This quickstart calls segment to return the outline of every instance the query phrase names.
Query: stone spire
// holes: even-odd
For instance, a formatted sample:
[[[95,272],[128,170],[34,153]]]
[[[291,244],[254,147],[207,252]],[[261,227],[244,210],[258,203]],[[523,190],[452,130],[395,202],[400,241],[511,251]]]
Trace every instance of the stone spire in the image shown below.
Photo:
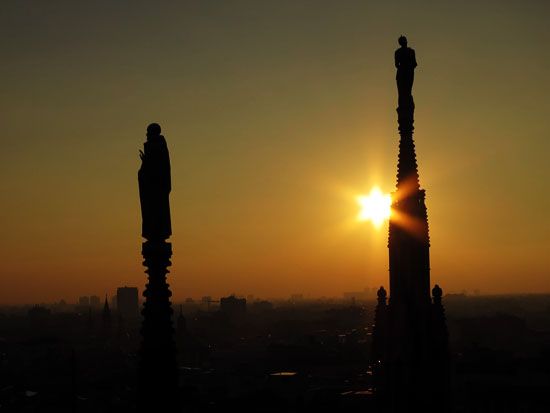
[[[165,241],[171,236],[171,225],[169,199],[171,188],[170,163],[169,154],[165,138],[161,134],[161,127],[154,123],[147,127],[147,140],[144,145],[144,151],[140,151],[142,164],[138,174],[139,189],[142,217],[142,236],[147,240],[142,245],[143,264],[147,267],[148,282],[143,293],[145,299],[142,312],[143,318],[141,332],[143,338],[141,342],[138,386],[138,412],[158,412],[178,411],[178,378],[174,332],[172,321],[173,312],[170,300],[172,294],[166,281],[166,277],[169,272],[168,268],[171,264],[172,248],[170,243]]]
[[[412,96],[400,99],[400,105],[397,110],[399,126],[400,138],[397,171],[397,191],[400,192],[406,191],[407,193],[416,191],[420,189],[418,168],[413,137],[414,109],[415,108]]]
[[[387,292],[381,285],[377,293],[377,305],[375,309],[375,314],[372,335],[372,357],[375,364],[381,363],[384,356],[384,351],[387,344]]]
[[[431,343],[432,365],[432,375],[438,379],[434,381],[434,403],[439,407],[441,412],[447,412],[451,410],[450,406],[451,398],[451,384],[450,380],[451,374],[449,338],[445,312],[442,302],[442,289],[436,284],[432,290],[433,303],[432,308]]]
[[[398,103],[398,129],[400,134],[396,190],[392,195],[392,214],[390,218],[388,240],[390,281],[389,302],[386,306],[386,292],[381,288],[376,313],[376,325],[373,332],[373,351],[376,392],[383,410],[393,413],[401,413],[407,411],[421,411],[425,413],[446,412],[447,393],[443,392],[441,383],[448,383],[448,370],[438,368],[448,357],[448,352],[444,351],[446,328],[439,286],[435,288],[433,302],[430,293],[430,247],[425,192],[420,186],[417,160],[413,138],[415,105],[412,93],[414,70],[417,65],[414,49],[407,47],[407,39],[402,36],[399,40],[401,47],[394,53],[397,71]]]
[[[415,51],[407,46],[407,39],[402,35],[399,39],[400,47],[396,52],[395,62],[397,70],[396,78],[398,90],[398,128],[400,136],[398,161],[396,190],[392,195],[392,207],[393,213],[390,218],[388,243],[390,259],[390,300],[412,303],[422,301],[422,307],[427,306],[430,300],[429,247],[429,238],[425,192],[420,186],[418,168],[413,138],[415,105],[412,90],[414,79],[414,71],[417,65]]]

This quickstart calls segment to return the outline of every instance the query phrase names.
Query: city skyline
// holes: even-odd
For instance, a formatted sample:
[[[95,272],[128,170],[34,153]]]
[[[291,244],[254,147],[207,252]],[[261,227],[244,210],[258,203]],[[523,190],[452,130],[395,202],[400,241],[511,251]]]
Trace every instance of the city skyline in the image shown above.
[[[392,55],[398,35],[404,32],[418,51],[416,136],[423,186],[429,193],[432,281],[445,286],[445,292],[478,289],[486,293],[550,292],[548,247],[550,193],[544,190],[550,177],[547,100],[550,31],[545,20],[550,6],[542,1],[519,3],[485,2],[457,7],[451,2],[396,7],[352,1],[346,4],[299,2],[237,2],[231,5],[136,6],[131,9],[103,2],[83,7],[67,3],[61,8],[29,1],[27,8],[9,5],[3,27],[11,41],[0,46],[7,63],[0,69],[5,85],[2,99],[4,159],[0,176],[4,236],[0,242],[2,262],[0,304],[48,302],[92,292],[100,295],[121,285],[142,285],[136,172],[145,126],[153,121],[162,124],[172,158],[172,209],[174,257],[170,280],[175,301],[206,295],[225,296],[234,290],[271,298],[300,292],[314,296],[336,296],[368,286],[387,285],[387,222],[379,229],[357,220],[356,197],[378,186],[385,194],[394,190],[398,134],[395,125],[395,99]]]

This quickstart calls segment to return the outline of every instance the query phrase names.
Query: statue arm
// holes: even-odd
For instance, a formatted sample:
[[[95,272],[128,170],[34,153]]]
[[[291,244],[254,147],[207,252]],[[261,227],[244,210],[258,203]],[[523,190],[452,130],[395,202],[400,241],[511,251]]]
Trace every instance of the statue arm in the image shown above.
[[[412,56],[413,68],[416,68],[417,67],[417,63],[416,59],[415,52],[416,51],[412,50]]]
[[[394,54],[395,67],[398,68],[399,68],[398,57],[398,51],[396,50]]]

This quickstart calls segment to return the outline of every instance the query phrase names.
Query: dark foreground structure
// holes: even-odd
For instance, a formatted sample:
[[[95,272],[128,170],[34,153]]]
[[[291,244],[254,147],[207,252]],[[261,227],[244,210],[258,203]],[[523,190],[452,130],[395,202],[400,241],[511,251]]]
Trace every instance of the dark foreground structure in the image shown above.
[[[418,171],[413,137],[414,105],[412,90],[416,60],[414,50],[407,47],[407,40],[403,36],[398,40],[402,47],[395,52],[396,78],[399,96],[397,110],[400,137],[396,191],[392,195],[392,214],[389,225],[389,251],[390,295],[388,304],[386,291],[381,287],[378,294],[373,342],[373,357],[376,375],[376,392],[381,411],[398,412],[416,411],[429,412],[447,412],[450,408],[450,359],[447,330],[444,310],[441,302],[442,290],[436,285],[430,294],[429,234],[424,190],[420,188]]]
[[[176,347],[174,340],[174,329],[172,323],[171,293],[166,278],[172,253],[171,244],[165,241],[171,236],[171,226],[169,200],[171,185],[169,153],[165,139],[158,124],[153,123],[147,127],[147,140],[144,145],[144,151],[140,151],[142,164],[138,174],[139,189],[142,217],[142,235],[147,241],[143,243],[142,250],[148,281],[143,295],[145,299],[142,312],[143,317],[138,384],[138,411],[173,411],[178,405]]]

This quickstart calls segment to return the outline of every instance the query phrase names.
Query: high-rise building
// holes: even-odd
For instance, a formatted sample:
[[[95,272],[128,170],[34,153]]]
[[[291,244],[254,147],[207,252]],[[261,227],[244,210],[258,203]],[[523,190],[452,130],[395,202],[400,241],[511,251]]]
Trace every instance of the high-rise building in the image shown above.
[[[133,320],[139,317],[139,312],[138,288],[134,287],[125,287],[127,286],[117,288],[117,311],[119,316],[126,320]]]
[[[419,411],[433,413],[449,412],[450,374],[447,330],[443,307],[441,301],[442,291],[437,285],[432,289],[433,298],[430,294],[430,268],[429,251],[430,245],[425,197],[425,190],[421,189],[413,138],[414,106],[412,88],[416,58],[413,50],[407,47],[406,40],[403,36],[400,40],[402,47],[396,51],[397,80],[399,99],[397,111],[400,136],[396,190],[392,195],[392,212],[389,224],[389,247],[390,294],[389,303],[386,303],[386,290],[380,287],[373,334],[373,350],[377,396],[383,399],[384,410],[391,412]]]

